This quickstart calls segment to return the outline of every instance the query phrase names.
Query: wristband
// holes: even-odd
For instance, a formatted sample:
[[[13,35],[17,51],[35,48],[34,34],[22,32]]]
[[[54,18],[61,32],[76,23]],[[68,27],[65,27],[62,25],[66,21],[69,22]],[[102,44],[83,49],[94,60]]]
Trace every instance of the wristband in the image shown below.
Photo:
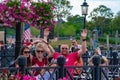
[[[82,39],[82,41],[86,41],[86,39]]]

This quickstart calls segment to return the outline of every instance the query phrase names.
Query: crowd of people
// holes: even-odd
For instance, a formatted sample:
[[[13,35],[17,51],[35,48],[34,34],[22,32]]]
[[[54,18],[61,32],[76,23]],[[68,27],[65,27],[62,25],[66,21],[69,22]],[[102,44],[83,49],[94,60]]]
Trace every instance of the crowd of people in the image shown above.
[[[82,32],[81,33],[81,37],[82,39],[81,46],[76,39],[72,40],[72,42],[70,47],[70,49],[68,44],[64,43],[60,45],[60,52],[56,52],[52,46],[51,46],[47,40],[47,38],[49,34],[49,30],[47,27],[44,31],[44,39],[41,39],[41,38],[37,40],[33,41],[27,41],[23,43],[23,45],[20,50],[19,55],[22,55],[26,57],[27,59],[27,65],[25,66],[29,67],[33,67],[46,66],[58,66],[57,62],[57,58],[62,55],[65,57],[65,66],[82,66],[84,65],[84,61],[83,61],[82,57],[86,52],[87,51],[86,44],[87,46],[86,42],[87,30],[85,29],[84,28]],[[50,75],[47,75],[50,73],[46,71],[42,69],[43,70],[34,71],[33,69],[31,73],[33,74],[35,74],[33,75],[37,77],[37,80],[42,80],[40,74],[44,73],[44,76],[42,77],[45,77],[44,80],[49,80]],[[107,59],[104,55],[103,57],[102,54],[100,50],[100,48],[96,48],[95,51],[95,55],[99,55],[101,59],[101,64],[99,65],[103,66],[107,66],[109,64]],[[81,68],[77,68],[76,70],[70,69],[68,70],[70,71],[72,75],[78,75],[84,70]],[[94,54],[88,61],[89,65],[93,66],[92,59],[93,61]],[[14,67],[19,67],[18,61],[18,57],[14,62]],[[54,71],[51,68],[50,72]],[[55,79],[53,80],[55,80],[56,77],[52,77]],[[53,75],[55,76],[55,74]]]

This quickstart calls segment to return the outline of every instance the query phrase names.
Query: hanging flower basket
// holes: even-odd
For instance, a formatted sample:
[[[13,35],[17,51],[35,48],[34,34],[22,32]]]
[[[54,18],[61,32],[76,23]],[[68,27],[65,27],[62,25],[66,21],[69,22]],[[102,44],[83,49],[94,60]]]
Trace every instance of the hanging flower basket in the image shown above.
[[[55,16],[55,14],[53,12],[55,8],[55,5],[51,2],[43,2],[45,1],[39,2],[29,2],[14,0],[8,0],[10,1],[5,1],[1,3],[0,4],[0,22],[1,20],[4,24],[5,25],[10,26],[14,26],[19,22],[26,22],[30,25],[36,27],[40,27],[44,28],[46,27],[50,28],[54,26],[56,21],[54,20]]]

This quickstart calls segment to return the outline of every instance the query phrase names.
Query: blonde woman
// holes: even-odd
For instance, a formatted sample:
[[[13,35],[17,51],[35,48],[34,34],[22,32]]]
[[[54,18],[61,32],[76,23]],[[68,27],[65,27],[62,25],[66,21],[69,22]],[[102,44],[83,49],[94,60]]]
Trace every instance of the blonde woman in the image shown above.
[[[37,57],[33,57],[33,61],[32,64],[34,67],[45,66],[46,66],[48,62],[48,58],[50,53],[49,49],[42,43],[38,43],[36,46],[35,52],[36,56]],[[33,74],[36,76],[42,71],[37,71]],[[47,53],[47,57],[46,55]]]

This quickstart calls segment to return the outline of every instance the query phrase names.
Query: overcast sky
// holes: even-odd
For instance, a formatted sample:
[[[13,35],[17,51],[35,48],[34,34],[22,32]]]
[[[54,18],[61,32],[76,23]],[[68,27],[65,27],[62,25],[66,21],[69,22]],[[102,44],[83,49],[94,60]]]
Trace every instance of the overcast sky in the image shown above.
[[[112,11],[115,15],[119,10],[120,12],[120,0],[86,0],[86,1],[88,4],[89,5],[88,14],[89,16],[89,14],[92,10],[100,5],[104,5],[112,10]],[[77,15],[82,15],[81,11],[81,7],[80,4],[81,6],[84,1],[85,0],[69,0],[71,4],[73,7],[71,11],[72,14],[74,15],[79,14]]]

